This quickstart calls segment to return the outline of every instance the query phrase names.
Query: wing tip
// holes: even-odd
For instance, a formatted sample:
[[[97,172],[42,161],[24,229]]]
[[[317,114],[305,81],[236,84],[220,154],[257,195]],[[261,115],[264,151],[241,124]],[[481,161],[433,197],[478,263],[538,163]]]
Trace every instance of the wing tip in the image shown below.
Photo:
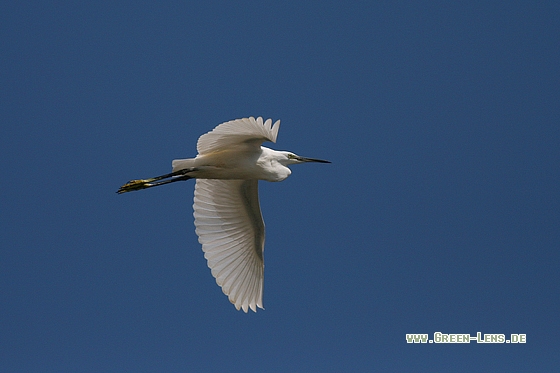
[[[276,143],[277,138],[279,130],[280,124],[280,120],[278,119],[273,125],[271,128],[271,132],[273,135],[273,143]]]
[[[233,304],[237,311],[243,310],[242,311],[247,314],[249,310],[253,311],[255,314],[259,308],[263,310],[264,310],[264,307],[262,306],[262,302],[255,302],[247,303],[247,299],[246,301],[242,303],[238,303],[230,298],[230,302]]]
[[[256,123],[262,126],[264,130],[269,141],[276,143],[280,125],[280,119],[276,120],[273,124],[273,122],[272,118],[268,118],[267,120],[263,122],[263,118],[259,116],[258,118],[257,116]],[[253,117],[248,118],[251,120],[255,120]]]

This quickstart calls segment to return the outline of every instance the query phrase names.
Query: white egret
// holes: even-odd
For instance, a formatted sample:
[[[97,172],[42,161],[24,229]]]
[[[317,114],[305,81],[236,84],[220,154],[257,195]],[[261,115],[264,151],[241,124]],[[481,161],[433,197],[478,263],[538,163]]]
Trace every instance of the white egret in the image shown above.
[[[255,312],[257,307],[263,308],[262,296],[263,292],[264,266],[263,256],[265,233],[258,197],[258,180],[275,181],[282,181],[290,175],[292,171],[286,166],[307,162],[331,163],[324,160],[302,157],[287,151],[277,151],[261,146],[264,141],[276,142],[280,121],[273,123],[270,118],[263,123],[263,119],[250,117],[223,123],[199,138],[197,145],[198,155],[191,159],[179,159],[172,161],[172,173],[148,179],[133,180],[122,186],[117,193],[122,193],[149,188],[192,178],[196,179],[193,205],[196,231],[209,267],[219,286],[236,308],[247,312],[249,308]]]

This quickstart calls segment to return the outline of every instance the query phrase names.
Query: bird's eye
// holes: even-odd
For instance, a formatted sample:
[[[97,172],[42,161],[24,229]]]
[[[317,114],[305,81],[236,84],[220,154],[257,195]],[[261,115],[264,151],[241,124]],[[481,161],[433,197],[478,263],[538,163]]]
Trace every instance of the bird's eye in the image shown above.
[[[291,154],[291,153],[287,155],[288,157],[288,159],[295,159],[298,158],[294,155],[296,154]]]

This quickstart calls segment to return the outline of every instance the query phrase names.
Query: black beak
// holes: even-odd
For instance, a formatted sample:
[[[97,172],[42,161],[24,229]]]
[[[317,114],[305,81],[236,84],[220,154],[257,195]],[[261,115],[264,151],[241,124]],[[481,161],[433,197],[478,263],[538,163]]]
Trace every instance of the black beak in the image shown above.
[[[313,158],[299,157],[298,160],[300,160],[302,162],[309,162],[326,163],[331,163],[330,161],[318,159]]]

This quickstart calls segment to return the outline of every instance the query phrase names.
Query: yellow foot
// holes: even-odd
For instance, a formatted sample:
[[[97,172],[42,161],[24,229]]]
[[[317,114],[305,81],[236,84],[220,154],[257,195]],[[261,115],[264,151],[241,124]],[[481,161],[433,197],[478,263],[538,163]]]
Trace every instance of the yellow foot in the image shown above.
[[[117,192],[119,194],[132,191],[144,189],[149,187],[153,185],[149,183],[153,181],[153,179],[142,179],[140,180],[132,180],[121,186]]]

